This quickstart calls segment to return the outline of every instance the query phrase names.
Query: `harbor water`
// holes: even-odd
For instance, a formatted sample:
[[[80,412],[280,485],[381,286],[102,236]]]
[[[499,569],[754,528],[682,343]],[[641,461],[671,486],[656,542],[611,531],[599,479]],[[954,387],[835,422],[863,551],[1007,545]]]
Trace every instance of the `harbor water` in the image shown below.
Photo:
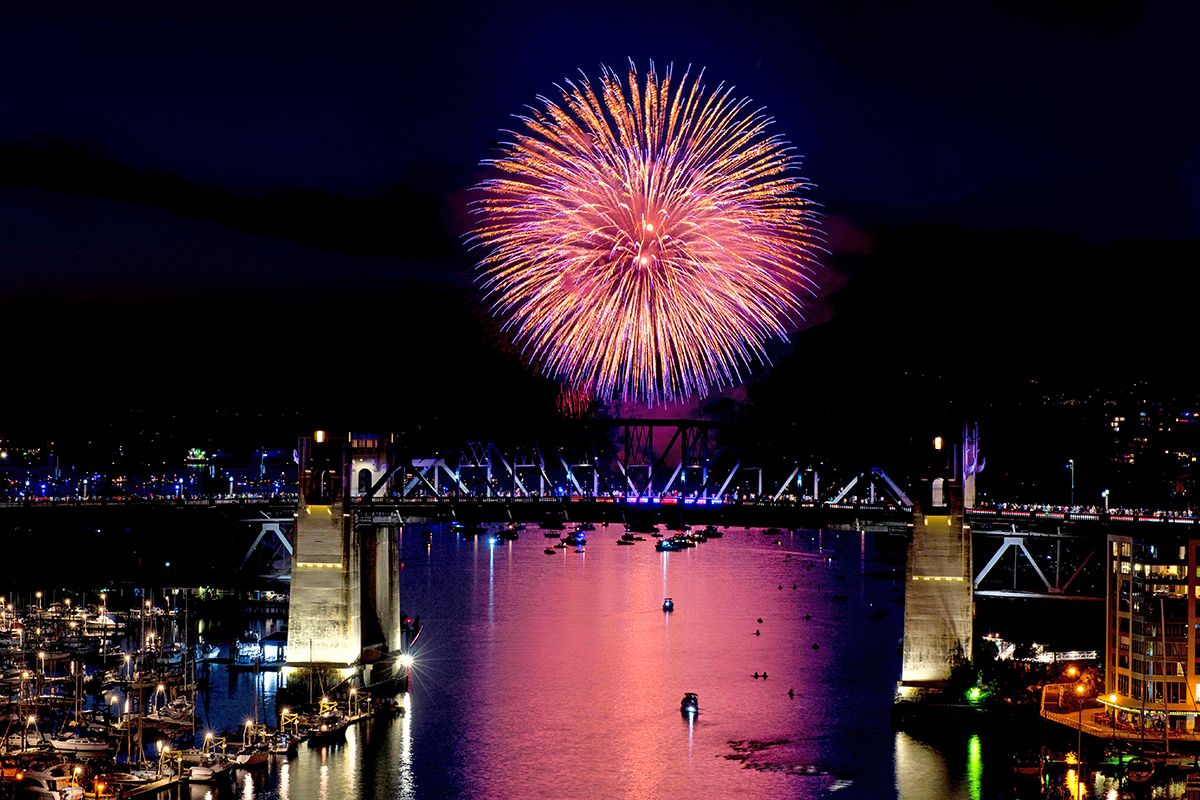
[[[344,744],[318,748],[302,746],[297,756],[237,774],[231,787],[178,787],[162,797],[310,800],[429,798],[692,798],[696,796],[754,798],[891,798],[939,800],[1040,796],[1036,786],[1015,786],[1004,755],[1014,742],[949,726],[934,733],[899,731],[890,718],[903,616],[903,540],[862,533],[775,532],[730,528],[723,537],[680,552],[656,553],[653,538],[618,547],[619,525],[589,532],[586,549],[558,548],[533,525],[515,542],[496,541],[487,533],[466,539],[443,527],[407,527],[402,534],[402,606],[422,622],[406,715],[352,726]],[[251,708],[255,677],[215,665],[197,713],[214,729],[235,729]],[[691,720],[679,712],[684,692],[697,693],[701,712]],[[266,675],[264,716],[274,721],[271,695],[279,677]],[[1114,796],[1101,781],[1092,796]],[[662,611],[665,597],[673,598],[674,612]]]

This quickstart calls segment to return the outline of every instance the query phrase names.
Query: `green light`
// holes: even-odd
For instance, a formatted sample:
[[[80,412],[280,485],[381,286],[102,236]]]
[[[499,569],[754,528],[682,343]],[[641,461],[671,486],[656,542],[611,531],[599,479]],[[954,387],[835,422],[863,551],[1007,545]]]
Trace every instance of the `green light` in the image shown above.
[[[972,687],[966,692],[966,696],[968,700],[974,702],[979,700],[982,694],[980,687]]]

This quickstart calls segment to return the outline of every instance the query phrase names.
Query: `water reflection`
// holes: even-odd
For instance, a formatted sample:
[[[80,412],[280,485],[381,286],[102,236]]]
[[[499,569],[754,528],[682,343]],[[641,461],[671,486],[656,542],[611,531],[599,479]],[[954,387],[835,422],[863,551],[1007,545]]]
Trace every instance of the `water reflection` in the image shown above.
[[[938,798],[949,800],[962,796],[951,777],[942,753],[931,745],[920,742],[906,732],[898,731],[895,735],[895,773],[897,795],[902,800],[934,800]]]
[[[972,735],[967,743],[967,764],[966,773],[970,796],[971,800],[979,800],[982,796],[982,778],[983,768],[981,743],[979,735]]]
[[[658,554],[651,540],[616,548],[617,525],[591,533],[586,551],[563,548],[552,559],[537,528],[502,549],[503,569],[486,534],[467,541],[440,528],[403,537],[402,603],[425,624],[406,715],[354,727],[343,746],[302,750],[218,795],[275,800],[405,799],[418,797],[500,799],[534,797],[591,800],[601,796],[693,800],[696,794],[752,800],[763,798],[902,798],[906,800],[975,800],[1009,794],[992,754],[1004,749],[985,735],[941,730],[936,738],[892,729],[890,707],[899,665],[903,567],[882,557],[878,538],[855,531],[764,537],[761,532],[736,529],[695,549]],[[219,730],[236,725],[252,712],[251,697],[262,694],[268,720],[278,676],[263,677],[255,687],[253,675],[225,676],[217,669],[202,716]],[[680,720],[679,701],[685,691],[699,694],[700,715]],[[674,597],[676,612],[661,611],[666,596]],[[1096,783],[1097,797],[1106,796],[1111,785]]]
[[[413,772],[412,741],[412,733],[413,719],[415,712],[411,695],[404,697],[404,707],[406,712],[400,721],[401,735],[401,741],[398,773],[400,789],[400,799],[405,800],[415,799],[417,795],[415,777]]]

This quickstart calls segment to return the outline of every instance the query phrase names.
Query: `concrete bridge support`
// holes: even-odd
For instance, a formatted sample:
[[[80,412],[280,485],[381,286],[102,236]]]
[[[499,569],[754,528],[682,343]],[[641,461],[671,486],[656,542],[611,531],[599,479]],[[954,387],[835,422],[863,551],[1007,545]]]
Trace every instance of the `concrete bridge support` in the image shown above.
[[[926,482],[922,495],[914,505],[914,520],[907,560],[902,673],[897,695],[899,701],[915,700],[943,693],[955,665],[972,657],[972,635],[974,611],[971,530],[964,522],[963,485],[956,477]]]
[[[355,524],[354,505],[369,499],[379,484],[388,478],[388,449],[378,437],[353,435],[347,440],[333,441],[320,432],[311,439],[300,440],[300,483],[289,614],[288,661],[291,666],[344,668],[360,661],[367,647],[389,653],[401,648],[397,532],[389,525]]]

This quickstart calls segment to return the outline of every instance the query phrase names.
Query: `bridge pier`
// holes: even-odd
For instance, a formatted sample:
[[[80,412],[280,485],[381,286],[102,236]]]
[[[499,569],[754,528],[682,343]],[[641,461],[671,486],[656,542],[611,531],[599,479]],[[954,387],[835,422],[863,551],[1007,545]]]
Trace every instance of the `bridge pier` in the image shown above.
[[[956,477],[923,482],[921,495],[914,504],[913,527],[907,558],[902,673],[896,696],[898,702],[926,700],[944,695],[954,666],[971,659],[974,609],[971,529],[964,520],[963,485]],[[945,698],[954,702],[962,698]]]
[[[356,524],[353,504],[369,499],[390,477],[387,447],[375,436],[352,436],[350,440],[332,441],[321,432],[300,441],[299,504],[296,525],[289,618],[288,666],[313,669],[336,668],[341,670],[400,655],[402,622],[399,605],[399,554],[395,527],[373,523]]]

